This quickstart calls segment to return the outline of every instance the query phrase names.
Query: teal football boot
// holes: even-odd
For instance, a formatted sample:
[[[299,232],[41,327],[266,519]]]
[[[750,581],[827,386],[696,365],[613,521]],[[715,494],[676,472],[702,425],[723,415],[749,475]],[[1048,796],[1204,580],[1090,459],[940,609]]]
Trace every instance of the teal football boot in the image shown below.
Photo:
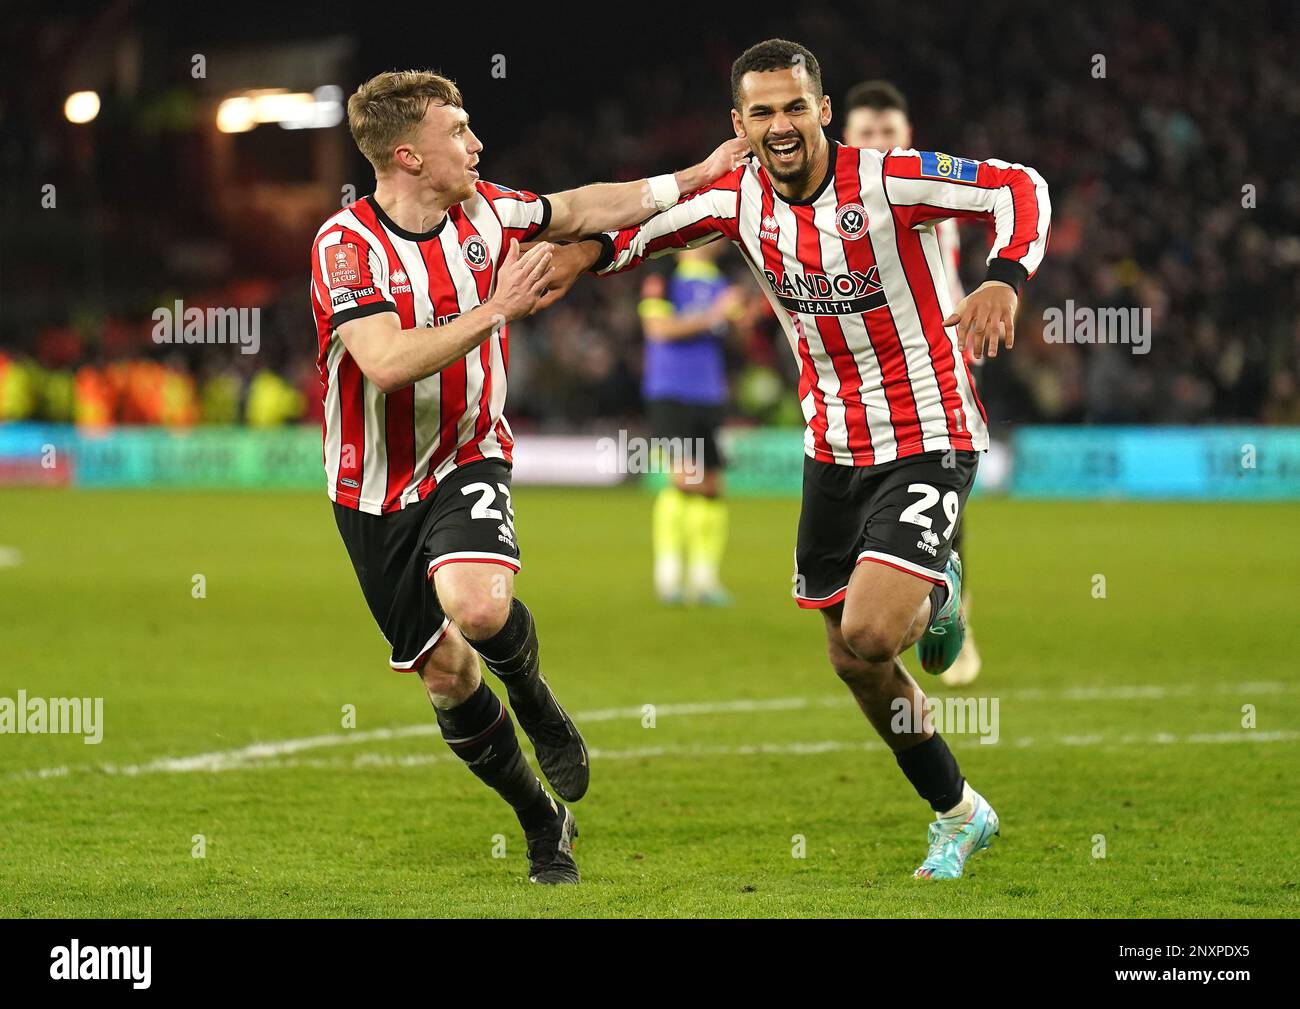
[[[964,818],[937,818],[929,827],[929,849],[926,859],[914,873],[914,879],[954,879],[962,876],[966,860],[976,852],[989,847],[994,836],[1000,834],[1000,823],[996,812],[982,796],[971,790],[974,807],[970,815]]]
[[[961,652],[965,636],[965,615],[961,604],[962,584],[962,562],[957,552],[952,550],[943,573],[948,587],[948,597],[940,611],[917,642],[917,651],[920,662],[926,672],[936,675],[942,674],[954,663]]]

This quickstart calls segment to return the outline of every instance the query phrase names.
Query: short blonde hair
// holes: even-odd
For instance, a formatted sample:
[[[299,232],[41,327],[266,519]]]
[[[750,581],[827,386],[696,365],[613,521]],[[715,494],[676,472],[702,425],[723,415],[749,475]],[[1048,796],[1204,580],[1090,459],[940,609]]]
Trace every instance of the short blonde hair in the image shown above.
[[[390,164],[394,148],[409,136],[421,123],[430,104],[435,102],[460,108],[464,106],[461,94],[454,82],[434,72],[425,70],[385,71],[364,82],[349,99],[347,107],[349,128],[359,149],[377,171],[385,170]]]

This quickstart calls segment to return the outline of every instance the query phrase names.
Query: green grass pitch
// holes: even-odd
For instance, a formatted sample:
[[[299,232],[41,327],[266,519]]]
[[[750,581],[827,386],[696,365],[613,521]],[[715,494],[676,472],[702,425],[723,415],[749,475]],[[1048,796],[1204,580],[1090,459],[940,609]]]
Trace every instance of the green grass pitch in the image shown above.
[[[970,734],[949,737],[967,775],[1001,813],[1003,834],[958,883],[913,882],[930,818],[825,662],[820,618],[794,607],[789,590],[797,501],[735,500],[725,575],[738,600],[733,610],[664,610],[649,587],[649,498],[635,491],[518,490],[515,496],[525,566],[517,588],[539,617],[544,671],[594,747],[592,791],[577,807],[582,887],[542,888],[527,883],[522,839],[509,810],[448,755],[416,679],[387,670],[385,645],[365,608],[323,496],[0,490],[0,695],[103,697],[103,743],[56,735],[0,735],[0,914],[8,916],[1295,916],[1300,908],[1295,828],[1300,819],[1300,667],[1296,599],[1300,583],[1300,508],[1283,505],[1048,503],[978,499],[969,506],[967,563],[985,675],[964,693],[999,700],[1000,741],[988,746]],[[355,705],[356,728],[343,727],[345,705]],[[194,575],[205,578],[206,598],[193,598]]]

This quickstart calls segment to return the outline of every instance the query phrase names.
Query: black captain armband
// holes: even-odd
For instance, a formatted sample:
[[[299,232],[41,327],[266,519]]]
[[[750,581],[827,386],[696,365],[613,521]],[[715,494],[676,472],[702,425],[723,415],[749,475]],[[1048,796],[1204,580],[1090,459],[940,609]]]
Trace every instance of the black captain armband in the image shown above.
[[[1028,272],[1021,264],[1008,259],[1000,258],[995,258],[989,264],[984,282],[995,281],[1009,284],[1018,294],[1028,278]]]

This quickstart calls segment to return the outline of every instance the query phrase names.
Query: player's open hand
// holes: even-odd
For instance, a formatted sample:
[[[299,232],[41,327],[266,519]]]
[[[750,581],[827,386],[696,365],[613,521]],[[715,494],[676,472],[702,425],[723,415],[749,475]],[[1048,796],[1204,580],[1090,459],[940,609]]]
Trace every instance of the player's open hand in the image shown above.
[[[997,281],[987,281],[959,302],[952,313],[941,322],[944,327],[957,326],[958,343],[963,352],[973,349],[974,358],[981,358],[986,350],[989,357],[997,357],[1000,339],[1009,350],[1014,347],[1014,321],[1018,303],[1018,294],[1010,285]]]
[[[510,247],[498,273],[496,289],[487,306],[493,313],[502,316],[506,323],[530,315],[539,308],[541,299],[554,277],[553,259],[555,248],[550,242],[539,242],[521,254],[518,239],[511,239]]]
[[[551,278],[548,289],[539,302],[537,309],[545,309],[564,296],[582,273],[591,268],[600,252],[599,244],[590,240],[558,246],[554,250],[552,261]]]
[[[707,159],[696,167],[696,172],[689,177],[688,182],[699,184],[681,188],[684,193],[705,186],[717,180],[743,163],[753,151],[748,140],[744,137],[729,139],[717,147]]]

